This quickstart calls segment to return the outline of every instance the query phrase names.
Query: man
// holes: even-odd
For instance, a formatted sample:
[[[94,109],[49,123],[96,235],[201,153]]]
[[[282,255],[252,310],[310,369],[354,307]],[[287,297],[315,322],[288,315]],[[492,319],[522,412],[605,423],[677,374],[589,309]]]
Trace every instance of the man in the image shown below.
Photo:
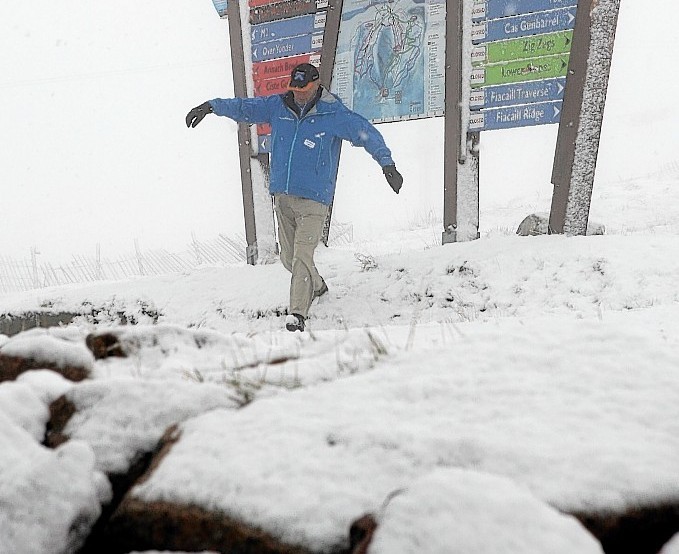
[[[318,70],[313,65],[305,63],[293,68],[287,94],[264,97],[221,99],[210,100],[191,110],[186,117],[187,126],[193,128],[208,114],[212,113],[250,124],[269,123],[272,129],[271,143],[270,192],[273,196],[278,225],[282,264],[291,274],[289,314],[286,319],[286,328],[290,331],[303,331],[312,301],[329,290],[314,264],[314,252],[320,240],[329,205],[334,197],[341,141],[348,140],[354,145],[363,147],[380,165],[389,184],[397,195],[404,180],[397,170],[382,136],[376,128],[363,117],[345,107],[339,99],[320,85]]]

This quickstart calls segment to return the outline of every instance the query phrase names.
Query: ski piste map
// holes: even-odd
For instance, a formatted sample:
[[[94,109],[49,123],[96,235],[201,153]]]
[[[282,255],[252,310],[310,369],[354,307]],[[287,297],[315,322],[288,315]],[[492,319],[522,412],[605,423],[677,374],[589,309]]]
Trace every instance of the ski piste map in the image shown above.
[[[382,122],[438,116],[444,115],[445,85],[445,0],[344,0],[331,88],[347,106],[373,122]]]

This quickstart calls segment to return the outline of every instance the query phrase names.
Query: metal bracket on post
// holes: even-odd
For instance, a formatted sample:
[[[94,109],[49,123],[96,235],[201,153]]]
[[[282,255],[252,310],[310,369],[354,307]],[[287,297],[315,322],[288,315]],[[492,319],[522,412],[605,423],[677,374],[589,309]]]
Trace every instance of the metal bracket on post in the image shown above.
[[[549,232],[582,235],[586,234],[604,111],[610,71],[620,0],[579,0],[561,117],[559,127],[552,174],[552,182],[554,186],[549,223]]]

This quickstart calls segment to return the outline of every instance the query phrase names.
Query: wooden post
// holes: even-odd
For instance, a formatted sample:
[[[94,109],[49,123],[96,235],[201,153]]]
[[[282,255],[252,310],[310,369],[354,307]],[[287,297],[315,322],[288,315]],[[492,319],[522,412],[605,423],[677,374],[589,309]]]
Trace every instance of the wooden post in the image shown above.
[[[252,135],[249,125],[242,123],[238,123],[238,139],[244,218],[247,248],[246,253],[247,264],[256,265],[258,257],[257,237],[256,226],[251,164],[252,160]],[[229,26],[230,44],[234,91],[236,97],[248,97],[247,93],[241,18],[239,0],[228,0],[227,11]],[[263,154],[257,156],[259,162],[263,167],[268,165],[267,155]]]
[[[343,0],[329,0],[323,39],[323,46],[321,52],[320,81],[329,91],[330,89],[334,67],[343,3]],[[321,240],[324,245],[328,246],[329,235],[332,216],[333,204],[331,201],[325,221]],[[339,167],[335,167],[335,173],[336,175]]]
[[[479,157],[478,153],[479,133],[468,133],[470,82],[465,76],[471,72],[471,36],[465,36],[465,20],[471,21],[471,0],[447,0],[446,5],[445,113],[444,134],[444,203],[442,244],[478,239],[479,213]]]
[[[572,47],[552,173],[553,193],[549,224],[549,233],[564,233],[570,235],[586,235],[606,97],[608,85],[620,0],[579,0]]]

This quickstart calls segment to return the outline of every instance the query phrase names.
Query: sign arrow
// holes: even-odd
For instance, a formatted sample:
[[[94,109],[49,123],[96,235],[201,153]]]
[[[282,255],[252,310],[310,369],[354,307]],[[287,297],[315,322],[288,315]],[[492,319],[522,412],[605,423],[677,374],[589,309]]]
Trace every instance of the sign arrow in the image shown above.
[[[569,58],[561,56],[543,56],[541,57],[496,64],[492,64],[473,69],[471,73],[471,87],[508,84],[529,81],[537,81],[566,76]]]
[[[575,17],[574,13],[576,8],[562,8],[552,10],[487,20],[472,26],[472,42],[476,44],[487,42],[499,41],[522,37],[541,35],[574,29]]]
[[[471,55],[473,65],[490,64],[524,59],[528,59],[561,54],[569,54],[573,31],[568,30],[552,33],[486,43],[473,47]]]
[[[470,113],[469,129],[473,131],[481,131],[532,126],[557,123],[560,118],[562,101],[556,102],[544,102],[527,105],[485,110]]]
[[[491,86],[472,90],[469,104],[471,110],[488,109],[563,100],[563,93],[565,89],[565,77],[558,78],[536,81],[520,82],[514,84]]]

